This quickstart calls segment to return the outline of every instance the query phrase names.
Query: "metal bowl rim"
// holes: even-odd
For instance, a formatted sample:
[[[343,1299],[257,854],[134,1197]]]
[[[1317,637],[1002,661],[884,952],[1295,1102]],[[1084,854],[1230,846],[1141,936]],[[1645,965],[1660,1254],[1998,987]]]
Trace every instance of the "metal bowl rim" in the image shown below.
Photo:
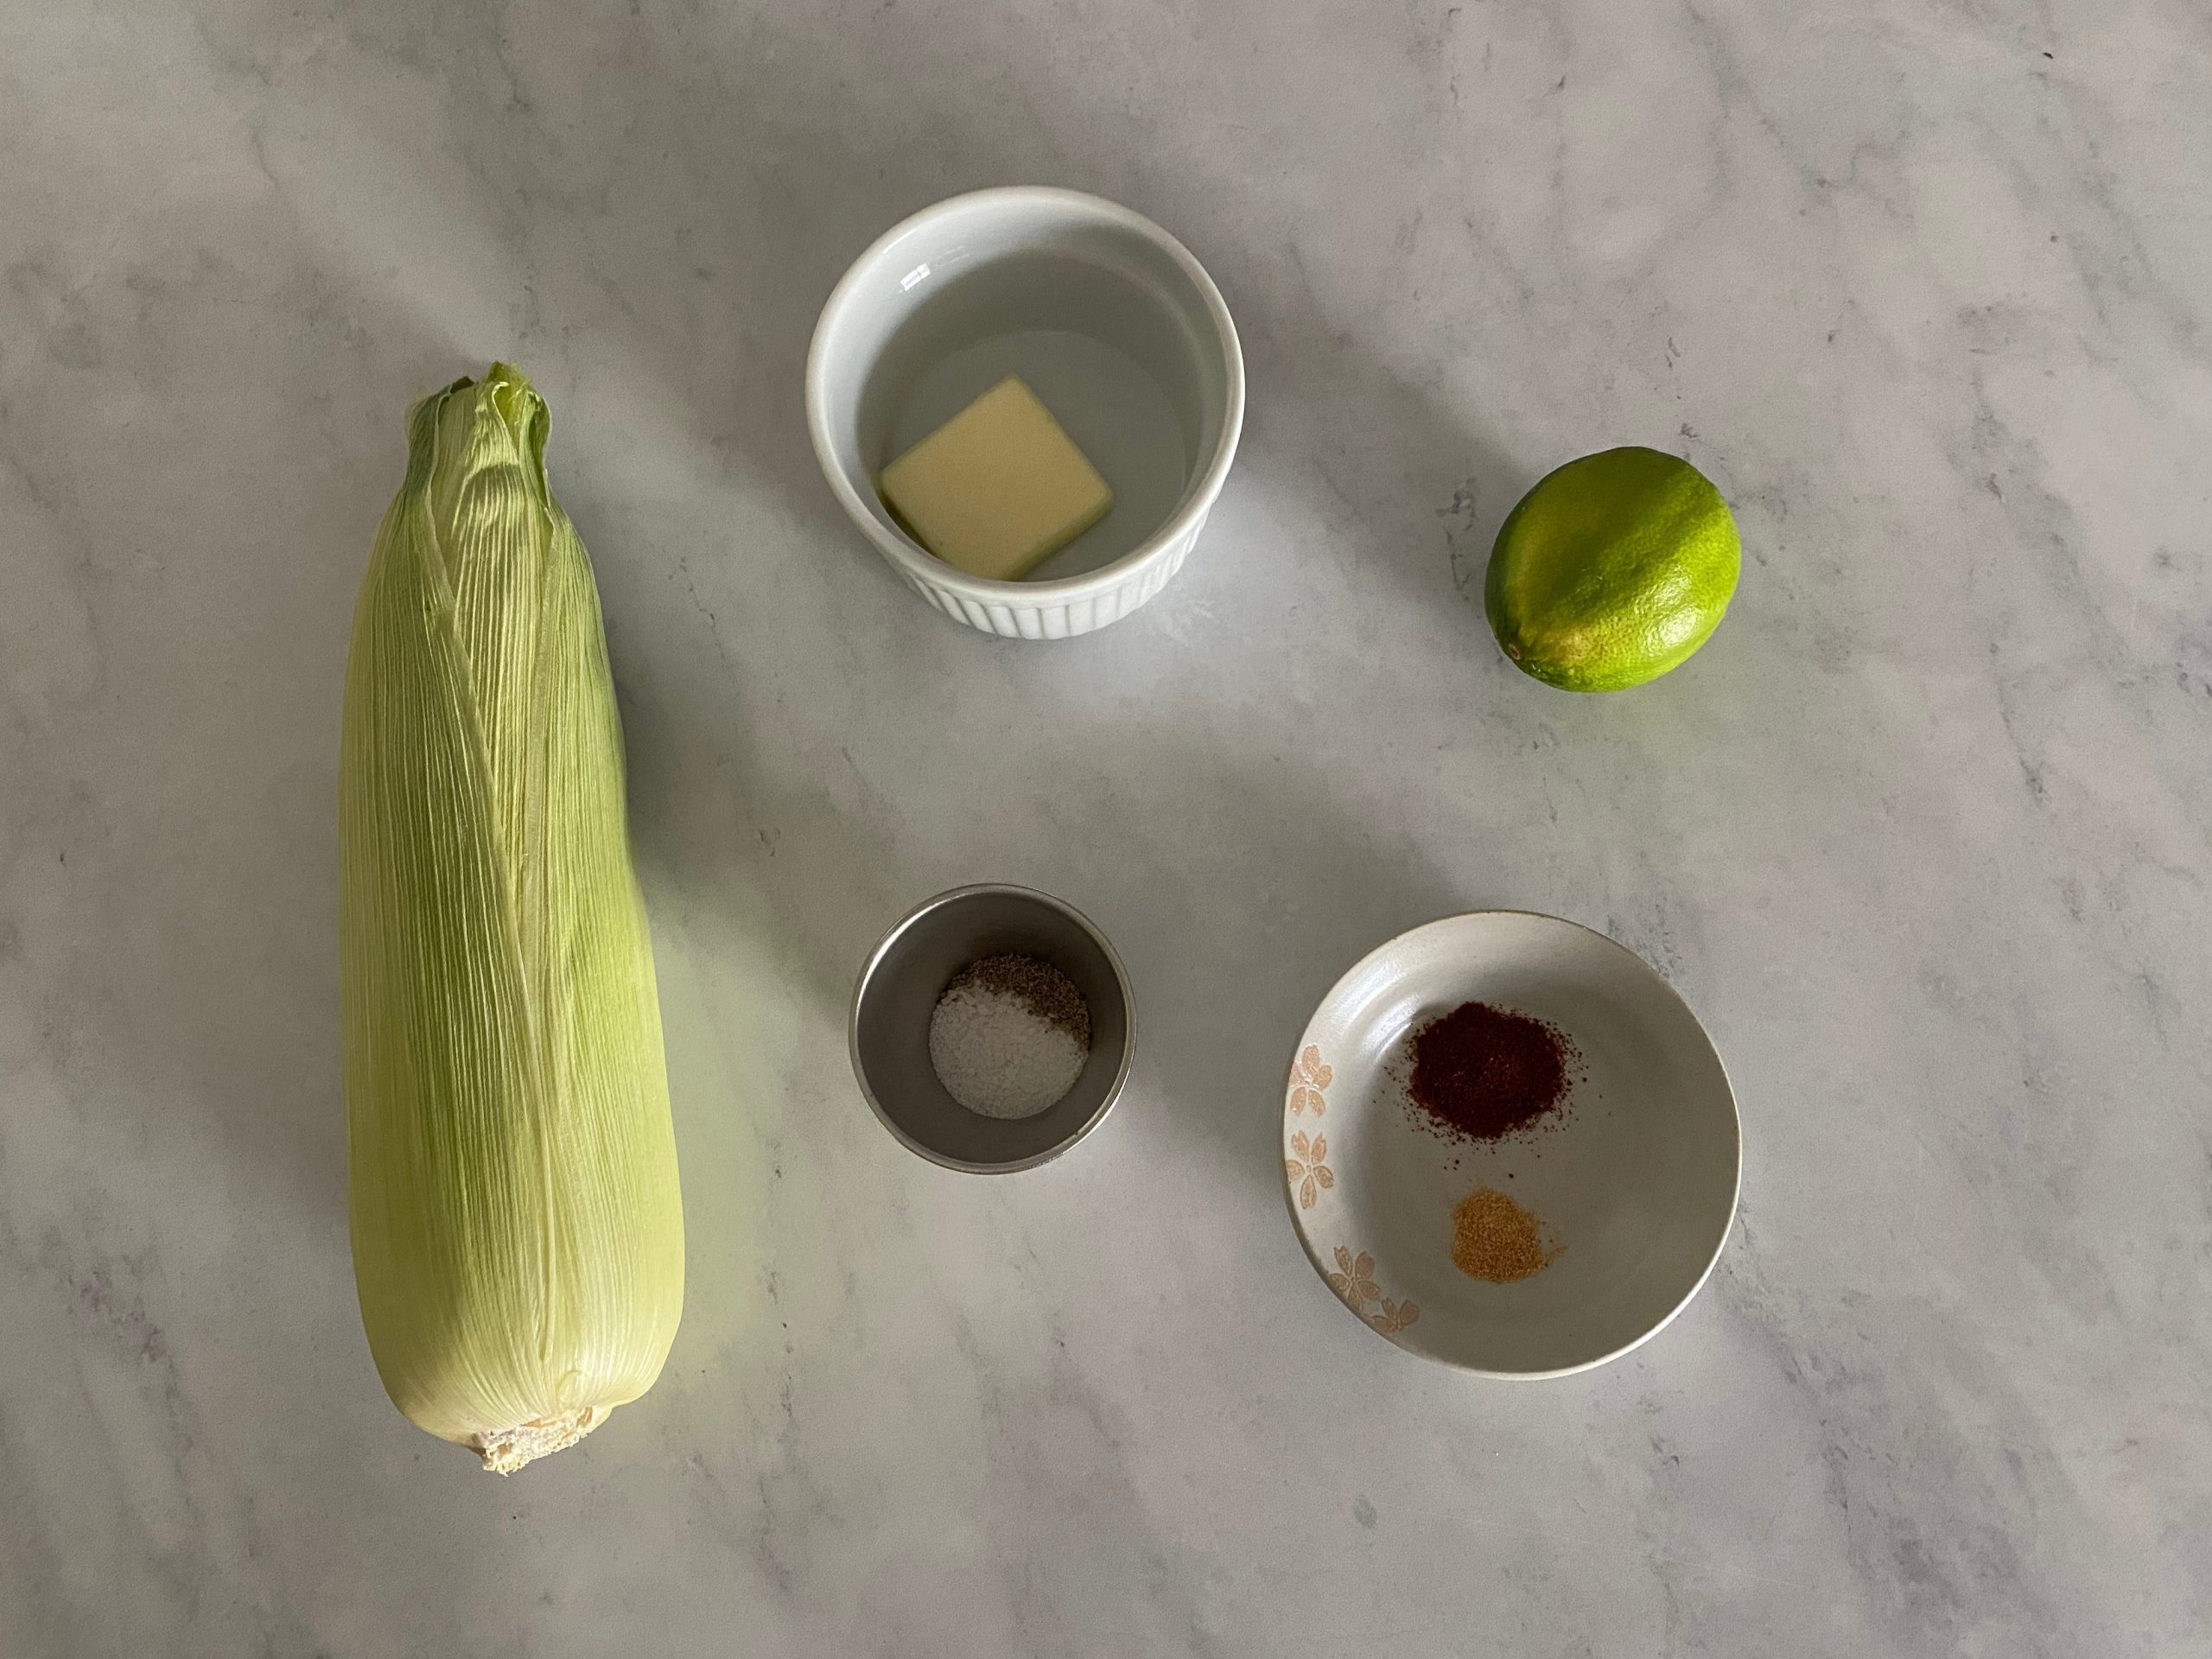
[[[888,930],[868,957],[856,977],[848,1019],[848,1055],[858,1087],[879,1121],[906,1149],[940,1166],[962,1173],[986,1174],[1011,1173],[1033,1168],[1058,1158],[1091,1133],[1103,1122],[1121,1096],[1133,1065],[1139,1019],[1133,989],[1120,956],[1104,933],[1076,907],[1041,890],[1008,883],[975,883],[947,890],[922,901]],[[884,958],[906,931],[931,912],[965,899],[988,894],[1007,895],[1042,903],[1072,921],[1099,947],[1111,970],[1123,1005],[1124,1038],[1117,1071],[1095,1112],[1062,1140],[1028,1158],[1007,1162],[978,1162],[954,1157],[912,1136],[886,1109],[869,1083],[859,1051],[859,1019],[868,988]]]

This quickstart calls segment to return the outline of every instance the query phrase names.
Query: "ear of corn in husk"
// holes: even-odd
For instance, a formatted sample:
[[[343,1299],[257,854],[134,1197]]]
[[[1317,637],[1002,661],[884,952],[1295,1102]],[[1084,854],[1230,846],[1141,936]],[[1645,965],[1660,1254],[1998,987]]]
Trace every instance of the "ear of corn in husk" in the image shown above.
[[[583,545],[547,487],[545,404],[518,371],[497,364],[481,381],[458,380],[410,411],[408,478],[380,527],[359,600],[346,674],[340,765],[340,927],[352,1243],[363,1322],[384,1386],[403,1413],[429,1433],[470,1447],[501,1473],[573,1443],[652,1385],[680,1319],[684,1268],[681,1205],[650,938],[626,833],[621,739],[594,581]]]

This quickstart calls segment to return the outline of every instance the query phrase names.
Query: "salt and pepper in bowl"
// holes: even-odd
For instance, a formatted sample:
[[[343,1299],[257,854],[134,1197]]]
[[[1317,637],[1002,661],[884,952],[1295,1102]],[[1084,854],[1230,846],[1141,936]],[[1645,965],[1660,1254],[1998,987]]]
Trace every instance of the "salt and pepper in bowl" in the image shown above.
[[[862,1093],[890,1133],[918,1154],[946,1167],[970,1173],[1004,1173],[1033,1167],[1065,1152],[1103,1121],[1124,1087],[1135,1051],[1135,1005],[1122,964],[1104,936],[1072,906],[1034,890],[1001,884],[957,888],[927,900],[892,928],[869,957],[856,983],[849,1028],[850,1056]]]
[[[938,1079],[963,1107],[984,1116],[1002,1119],[1030,1117],[1058,1103],[1078,1079],[1090,1049],[1090,1025],[1087,1001],[1068,976],[1039,957],[1011,953],[982,958],[957,974],[938,1000],[931,1019],[929,1054]]]

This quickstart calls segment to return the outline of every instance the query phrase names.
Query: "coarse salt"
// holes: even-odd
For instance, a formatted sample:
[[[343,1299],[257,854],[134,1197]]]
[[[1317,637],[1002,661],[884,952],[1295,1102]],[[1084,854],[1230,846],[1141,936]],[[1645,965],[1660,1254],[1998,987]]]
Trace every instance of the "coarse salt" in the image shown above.
[[[958,976],[938,1001],[931,1016],[929,1043],[931,1063],[940,1082],[961,1105],[980,1115],[1003,1119],[1024,1118],[1045,1111],[1065,1097],[1083,1071],[1088,1054],[1088,1011],[1071,982],[1050,966],[1027,957],[987,958]],[[1040,1007],[1058,1014],[1047,1019]]]

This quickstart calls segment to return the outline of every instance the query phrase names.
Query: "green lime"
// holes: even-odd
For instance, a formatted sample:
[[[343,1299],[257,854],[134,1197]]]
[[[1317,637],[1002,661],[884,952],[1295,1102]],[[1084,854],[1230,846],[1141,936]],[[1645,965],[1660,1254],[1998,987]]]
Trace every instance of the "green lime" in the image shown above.
[[[1486,613],[1503,652],[1525,672],[1553,686],[1580,691],[1616,690],[1642,684],[1681,664],[1702,645],[1721,621],[1738,583],[1740,563],[1739,537],[1726,504],[1714,486],[1688,461],[1642,447],[1623,447],[1588,455],[1560,467],[1539,481],[1506,518],[1495,543],[1484,582]]]

